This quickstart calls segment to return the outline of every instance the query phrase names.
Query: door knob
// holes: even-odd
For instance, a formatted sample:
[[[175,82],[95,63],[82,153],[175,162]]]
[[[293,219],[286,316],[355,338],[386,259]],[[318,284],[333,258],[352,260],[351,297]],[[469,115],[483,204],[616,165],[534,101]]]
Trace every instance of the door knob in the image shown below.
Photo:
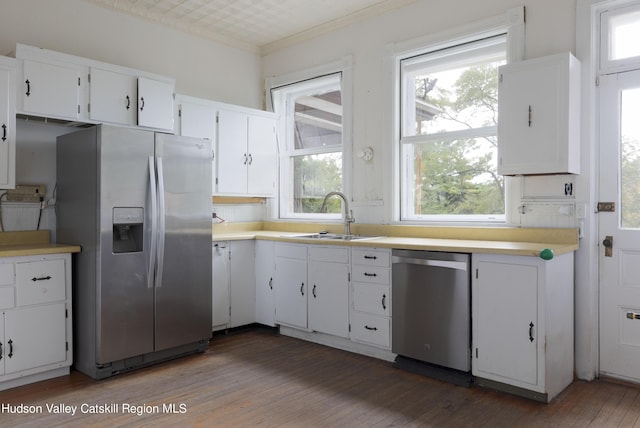
[[[605,257],[612,257],[613,237],[614,236],[606,236],[602,243],[605,248]]]

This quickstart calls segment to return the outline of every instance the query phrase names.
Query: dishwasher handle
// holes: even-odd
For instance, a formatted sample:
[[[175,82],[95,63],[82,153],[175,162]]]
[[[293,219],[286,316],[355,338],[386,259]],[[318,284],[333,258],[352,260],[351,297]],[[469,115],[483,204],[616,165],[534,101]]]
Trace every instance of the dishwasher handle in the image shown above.
[[[448,268],[466,271],[468,270],[468,262],[456,261],[438,260],[423,258],[413,258],[396,256],[392,256],[392,263],[395,264],[411,264],[427,266]]]

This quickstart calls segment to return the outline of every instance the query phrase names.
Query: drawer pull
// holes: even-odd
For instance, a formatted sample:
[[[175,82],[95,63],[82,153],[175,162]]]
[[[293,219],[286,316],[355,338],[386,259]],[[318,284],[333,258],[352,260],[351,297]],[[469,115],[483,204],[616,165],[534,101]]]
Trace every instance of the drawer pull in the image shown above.
[[[31,279],[33,282],[40,281],[49,280],[53,278],[51,276],[47,276],[45,277],[34,277]]]
[[[386,294],[383,294],[382,299],[382,306],[383,310],[386,310]]]
[[[269,288],[272,290],[273,290],[273,278],[270,278],[270,279],[268,283]]]
[[[314,284],[312,290],[312,294],[314,298],[317,298],[316,291],[316,284]]]
[[[365,329],[372,331],[377,331],[377,327],[370,327],[367,325],[363,326],[365,327]]]
[[[2,346],[3,345],[1,341],[0,343],[0,361],[3,357]]]
[[[301,283],[300,292],[303,297],[304,295],[304,283]]]
[[[376,260],[377,258],[377,256],[373,256],[365,255],[364,258],[367,259]]]
[[[9,350],[8,357],[11,358],[13,357],[13,341],[10,339],[8,342],[9,346]]]
[[[377,275],[376,273],[372,273],[364,272],[364,275],[370,277],[376,277]]]

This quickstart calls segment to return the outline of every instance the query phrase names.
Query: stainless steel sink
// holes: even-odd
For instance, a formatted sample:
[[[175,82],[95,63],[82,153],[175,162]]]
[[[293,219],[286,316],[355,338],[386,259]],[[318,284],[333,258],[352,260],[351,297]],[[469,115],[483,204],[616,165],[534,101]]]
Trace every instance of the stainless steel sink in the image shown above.
[[[379,238],[379,236],[352,235],[326,233],[316,233],[312,234],[301,235],[289,236],[284,236],[288,238],[299,239],[306,239],[329,240],[341,240],[348,241],[363,240],[370,239]]]

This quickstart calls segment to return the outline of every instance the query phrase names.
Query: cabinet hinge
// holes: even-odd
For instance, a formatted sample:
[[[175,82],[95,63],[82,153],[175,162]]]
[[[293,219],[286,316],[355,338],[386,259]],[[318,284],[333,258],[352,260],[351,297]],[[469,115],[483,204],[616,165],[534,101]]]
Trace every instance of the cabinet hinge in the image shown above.
[[[68,318],[68,309],[65,309],[65,318]]]
[[[78,114],[80,114],[80,105],[77,106]]]
[[[90,104],[88,104],[87,107],[87,113],[90,113]]]
[[[182,118],[180,117],[182,117],[182,113],[180,108],[178,111],[178,117]]]
[[[598,87],[599,87],[600,81],[599,76],[596,76],[595,81],[595,86]]]
[[[69,345],[68,340],[66,343],[65,341],[65,347],[67,352],[69,349]]]
[[[477,360],[478,356],[478,349],[476,346],[475,351],[475,357]]]
[[[91,83],[91,75],[89,72],[88,77],[88,83]]]
[[[348,327],[348,331],[351,332],[351,324],[349,324]]]
[[[349,272],[347,273],[348,281],[349,282],[351,282],[351,273]]]
[[[478,268],[476,268],[475,276],[477,280],[479,277]]]
[[[81,86],[81,79],[82,78],[78,77],[78,86]]]
[[[500,73],[499,78],[499,82],[502,83],[503,81],[503,75],[504,74]]]

